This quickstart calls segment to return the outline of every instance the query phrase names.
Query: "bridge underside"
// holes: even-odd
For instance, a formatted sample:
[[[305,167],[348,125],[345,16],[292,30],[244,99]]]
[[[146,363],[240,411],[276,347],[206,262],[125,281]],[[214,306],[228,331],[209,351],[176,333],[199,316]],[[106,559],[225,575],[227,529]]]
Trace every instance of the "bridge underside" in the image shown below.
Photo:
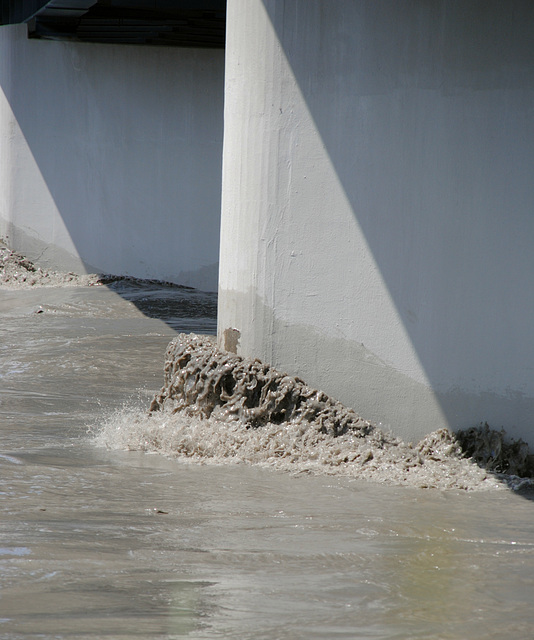
[[[12,24],[26,22],[28,26],[28,37],[35,38],[119,44],[144,44],[164,46],[223,48],[225,36],[226,0],[21,0],[0,0],[0,24]]]

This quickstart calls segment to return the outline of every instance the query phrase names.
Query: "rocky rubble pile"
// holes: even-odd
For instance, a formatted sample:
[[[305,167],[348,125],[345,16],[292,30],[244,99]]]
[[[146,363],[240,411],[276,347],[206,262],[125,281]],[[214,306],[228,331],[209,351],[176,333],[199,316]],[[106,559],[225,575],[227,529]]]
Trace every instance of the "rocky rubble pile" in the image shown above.
[[[37,267],[28,259],[19,253],[8,248],[0,238],[0,286],[15,289],[30,288],[40,286],[92,286],[104,283],[103,277],[96,274],[79,275],[74,273],[62,273]]]

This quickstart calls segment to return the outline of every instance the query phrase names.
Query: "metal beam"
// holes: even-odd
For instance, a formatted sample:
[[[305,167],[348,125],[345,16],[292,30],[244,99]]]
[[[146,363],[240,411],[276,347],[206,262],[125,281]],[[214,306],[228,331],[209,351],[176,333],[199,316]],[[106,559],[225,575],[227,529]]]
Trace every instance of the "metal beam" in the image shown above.
[[[2,12],[0,24],[28,22],[28,37],[33,38],[93,42],[144,44],[167,46],[224,48],[225,34],[226,0],[0,0]]]
[[[0,24],[16,24],[25,22],[30,19],[43,7],[47,4],[47,0],[0,0]]]
[[[148,11],[152,13],[179,13],[183,11],[220,11],[225,8],[225,0],[0,0],[0,24],[16,24],[26,22],[37,16],[68,16],[72,17],[83,15],[92,7],[99,4],[109,9]]]

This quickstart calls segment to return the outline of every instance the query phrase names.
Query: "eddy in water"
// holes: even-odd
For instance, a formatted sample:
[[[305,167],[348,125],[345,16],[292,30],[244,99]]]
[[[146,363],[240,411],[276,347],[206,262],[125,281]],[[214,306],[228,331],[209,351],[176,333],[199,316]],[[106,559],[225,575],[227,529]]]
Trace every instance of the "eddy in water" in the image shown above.
[[[485,427],[458,434],[442,429],[429,435],[416,445],[408,444],[387,433],[320,391],[310,388],[301,380],[284,374],[261,362],[218,350],[212,337],[181,333],[169,344],[166,354],[163,388],[153,399],[147,416],[122,411],[110,418],[98,437],[99,442],[108,446],[155,452],[212,463],[243,463],[267,465],[288,471],[346,475],[362,479],[412,486],[477,490],[501,487],[506,483],[514,488],[531,483],[518,477],[527,474],[531,458],[525,443],[504,444],[502,435]],[[491,451],[483,460],[484,443],[500,440],[500,467]],[[474,459],[465,456],[466,448],[471,450]]]

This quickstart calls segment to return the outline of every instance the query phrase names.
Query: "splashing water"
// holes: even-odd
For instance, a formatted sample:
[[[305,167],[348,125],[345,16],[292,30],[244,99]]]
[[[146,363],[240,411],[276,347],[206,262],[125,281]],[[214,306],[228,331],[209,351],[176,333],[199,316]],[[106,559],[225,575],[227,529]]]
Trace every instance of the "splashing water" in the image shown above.
[[[465,456],[459,438],[446,429],[433,432],[416,445],[404,442],[374,425],[320,391],[310,388],[302,381],[284,374],[261,362],[217,350],[213,337],[181,333],[169,344],[166,354],[164,386],[154,398],[147,414],[137,408],[125,408],[109,417],[96,434],[96,442],[107,447],[160,453],[182,459],[214,464],[245,463],[266,466],[297,473],[306,472],[347,476],[386,483],[424,487],[476,490],[501,488],[503,478],[512,486],[511,478],[492,474]]]

